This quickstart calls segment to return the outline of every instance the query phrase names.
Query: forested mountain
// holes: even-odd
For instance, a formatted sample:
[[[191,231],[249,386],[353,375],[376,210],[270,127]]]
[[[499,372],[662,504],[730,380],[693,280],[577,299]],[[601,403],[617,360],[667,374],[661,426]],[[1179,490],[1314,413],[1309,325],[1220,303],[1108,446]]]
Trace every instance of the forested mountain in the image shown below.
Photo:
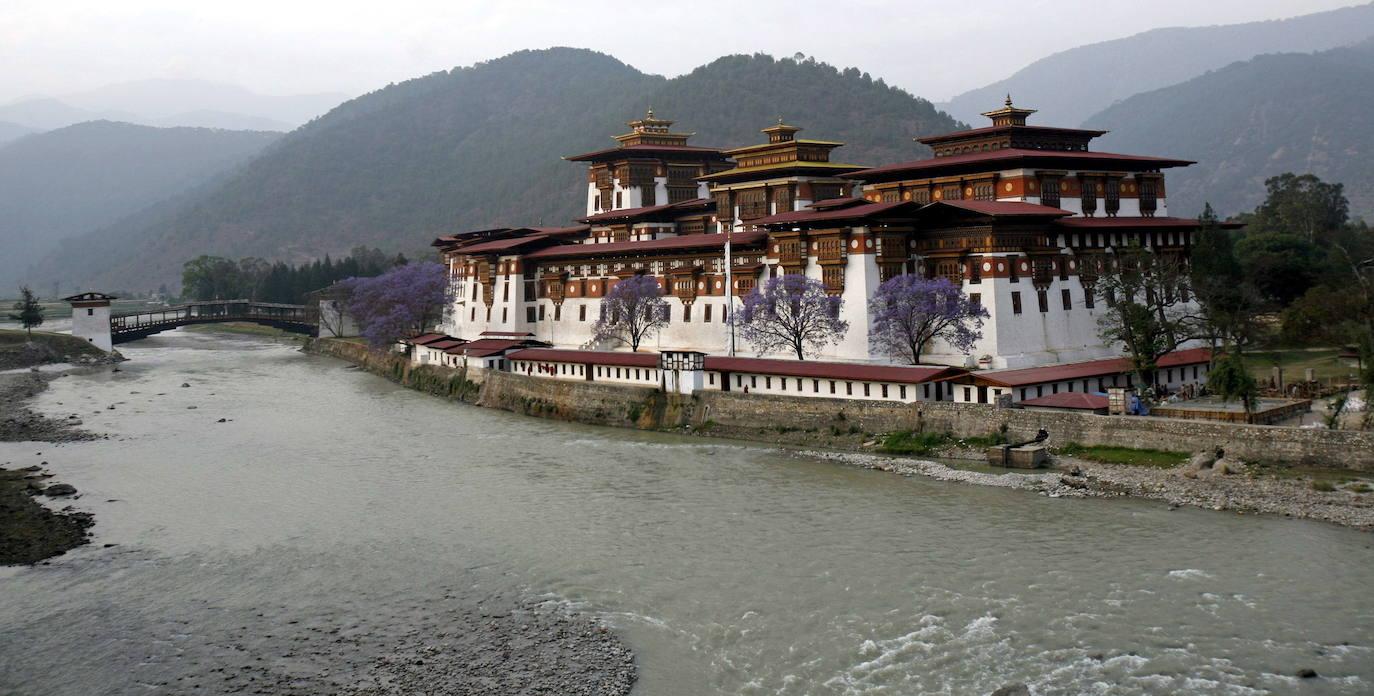
[[[560,157],[614,146],[613,136],[652,105],[659,116],[679,120],[677,128],[697,132],[693,144],[728,147],[759,143],[765,138],[756,131],[785,117],[812,137],[849,141],[836,158],[866,165],[921,156],[911,137],[955,130],[959,125],[926,102],[853,70],[843,72],[822,63],[756,56],[729,56],[674,80],[647,75],[608,56],[585,50],[560,48],[516,53],[504,58],[407,81],[352,100],[294,132],[221,183],[171,204],[157,206],[72,244],[44,264],[39,274],[93,287],[150,287],[178,281],[182,261],[205,253],[235,258],[253,256],[297,262],[365,245],[409,252],[441,234],[496,225],[560,224],[581,213],[585,180],[583,166],[560,161]]]
[[[1374,133],[1369,117],[1374,111],[1374,38],[1346,48],[1319,53],[1266,55],[1225,67],[1179,85],[1137,95],[1087,119],[1085,126],[1113,131],[1096,142],[1102,150],[1196,159],[1197,165],[1168,171],[1168,202],[1172,214],[1193,215],[1209,200],[1222,216],[1254,209],[1264,195],[1264,179],[1284,172],[1313,173],[1326,181],[1344,183],[1353,216],[1374,220]]]
[[[1195,28],[1168,28],[1152,30],[1121,39],[1080,46],[1037,60],[1004,80],[962,94],[940,106],[959,119],[981,124],[978,114],[999,106],[1008,92],[1019,106],[1041,110],[1034,120],[1040,125],[1075,126],[1091,115],[1137,93],[1178,83],[1237,61],[1268,53],[1321,51],[1356,42],[1374,34],[1374,3],[1287,19]]]
[[[52,250],[60,239],[85,233],[180,192],[252,157],[281,135],[273,132],[251,132],[182,128],[161,129],[114,122],[90,122],[22,138],[0,147],[0,250],[0,291],[10,292],[30,266]]]

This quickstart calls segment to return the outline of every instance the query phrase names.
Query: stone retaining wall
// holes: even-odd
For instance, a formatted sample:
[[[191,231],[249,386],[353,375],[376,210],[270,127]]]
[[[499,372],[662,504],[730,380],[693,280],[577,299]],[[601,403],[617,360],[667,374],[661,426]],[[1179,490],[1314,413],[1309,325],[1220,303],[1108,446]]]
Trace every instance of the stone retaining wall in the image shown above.
[[[1374,432],[1330,431],[1154,417],[1108,416],[1027,409],[999,409],[992,405],[939,402],[902,403],[705,391],[689,396],[666,394],[651,388],[542,378],[510,373],[411,365],[402,355],[369,351],[364,345],[331,339],[312,339],[305,350],[345,359],[396,381],[430,393],[524,414],[595,424],[654,429],[690,425],[702,432],[744,436],[767,428],[825,430],[834,427],[880,433],[907,430],[950,433],[958,437],[983,437],[1003,430],[1012,441],[1031,439],[1041,428],[1051,433],[1051,446],[1073,443],[1192,452],[1223,446],[1231,457],[1293,465],[1333,466],[1374,473]]]

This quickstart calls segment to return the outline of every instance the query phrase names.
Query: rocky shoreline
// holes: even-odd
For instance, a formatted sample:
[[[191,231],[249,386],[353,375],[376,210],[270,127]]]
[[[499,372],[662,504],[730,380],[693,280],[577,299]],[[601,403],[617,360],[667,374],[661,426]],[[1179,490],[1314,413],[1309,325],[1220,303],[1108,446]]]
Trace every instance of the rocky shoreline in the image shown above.
[[[37,563],[89,542],[89,529],[94,523],[92,516],[71,507],[55,510],[37,501],[35,497],[44,496],[54,501],[74,499],[78,491],[68,484],[51,483],[51,476],[37,464],[18,469],[0,468],[0,565],[24,565]],[[0,441],[50,443],[97,439],[97,435],[77,428],[81,421],[52,419],[37,413],[26,407],[25,403],[47,387],[47,383],[58,376],[50,373],[27,372],[0,375]]]
[[[862,468],[886,471],[908,476],[923,476],[940,480],[1029,491],[1056,498],[1133,497],[1161,501],[1175,507],[1188,506],[1247,514],[1268,514],[1321,521],[1366,531],[1374,531],[1374,493],[1359,493],[1342,490],[1321,491],[1313,489],[1307,480],[1251,474],[1205,474],[1200,476],[1188,466],[1170,469],[1103,463],[1065,456],[1056,457],[1056,468],[1033,473],[991,473],[966,470],[933,461],[864,453],[805,451],[807,455]]]

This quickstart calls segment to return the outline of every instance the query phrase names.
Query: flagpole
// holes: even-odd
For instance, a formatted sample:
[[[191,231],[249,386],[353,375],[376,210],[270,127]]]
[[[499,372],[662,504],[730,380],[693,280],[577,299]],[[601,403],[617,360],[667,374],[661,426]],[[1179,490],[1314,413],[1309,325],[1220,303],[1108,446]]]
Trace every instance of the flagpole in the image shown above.
[[[730,225],[721,222],[722,232],[725,236],[724,254],[726,295],[726,321],[728,329],[727,355],[732,356],[736,354],[735,326],[733,319],[734,314],[733,299],[733,270],[731,236],[732,220]],[[718,211],[718,220],[720,220],[720,215]]]

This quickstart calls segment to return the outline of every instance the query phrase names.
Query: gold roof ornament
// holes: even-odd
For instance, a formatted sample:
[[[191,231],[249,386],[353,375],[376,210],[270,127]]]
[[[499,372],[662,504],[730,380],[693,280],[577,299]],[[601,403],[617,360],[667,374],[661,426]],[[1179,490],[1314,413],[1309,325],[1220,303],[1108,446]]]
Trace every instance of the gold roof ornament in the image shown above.
[[[1037,112],[1033,109],[1014,108],[1009,92],[1005,99],[1003,108],[981,114],[993,120],[993,126],[1025,126],[1028,115]]]

